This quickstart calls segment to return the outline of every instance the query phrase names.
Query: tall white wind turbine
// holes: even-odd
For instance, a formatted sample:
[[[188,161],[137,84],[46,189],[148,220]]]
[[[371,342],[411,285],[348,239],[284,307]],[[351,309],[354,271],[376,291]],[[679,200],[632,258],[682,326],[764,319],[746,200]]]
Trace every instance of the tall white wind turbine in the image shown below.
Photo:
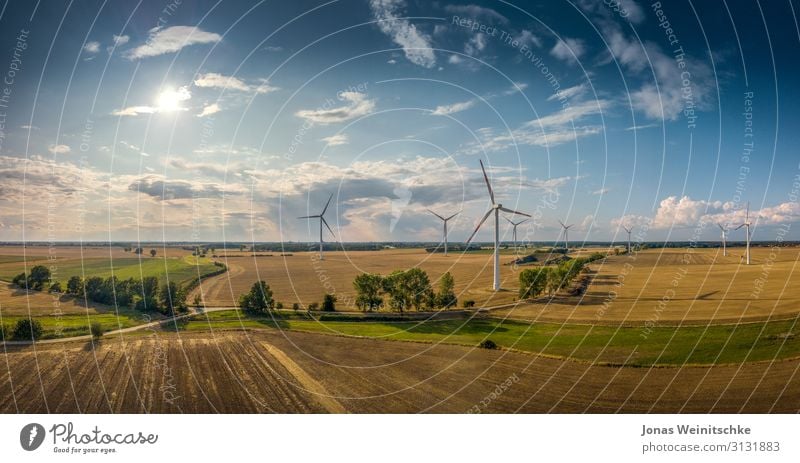
[[[324,260],[323,251],[323,223],[330,232],[335,239],[335,235],[325,219],[324,216],[329,206],[333,196],[333,194],[331,194],[325,206],[320,214],[308,216],[298,217],[298,219],[310,219],[319,218],[319,254],[320,260]]]
[[[727,256],[726,243],[727,231],[727,227],[717,223],[717,224],[721,231],[721,236],[723,251],[723,256]]]
[[[737,230],[743,227],[746,227],[746,264],[750,265],[751,261],[750,256],[750,244],[751,232],[750,228],[752,224],[751,223],[749,217],[749,201],[746,207],[746,218],[744,222],[735,229]]]
[[[515,252],[516,252],[517,248],[517,226],[518,226],[523,223],[528,221],[530,219],[524,219],[518,222],[514,222],[509,219],[505,217],[504,218],[512,225],[513,229],[512,233]]]
[[[444,251],[444,255],[447,256],[448,252],[448,235],[447,222],[453,218],[461,212],[458,212],[446,218],[436,213],[429,209],[428,210],[429,212],[437,217],[442,220],[443,224],[443,233]]]
[[[569,247],[568,232],[569,228],[573,227],[574,225],[575,224],[568,225],[568,226],[559,220],[560,221],[558,221],[561,226],[562,227],[565,241],[565,248],[566,252],[564,253],[568,254],[569,252]]]
[[[628,237],[627,244],[627,253],[630,254],[631,252],[631,237],[632,227],[630,228],[623,226],[623,228],[627,233]]]
[[[468,245],[489,216],[494,212],[494,253],[493,257],[494,265],[494,269],[493,290],[500,290],[499,257],[499,215],[500,211],[530,217],[530,215],[503,207],[502,204],[496,203],[493,191],[484,167],[483,163],[479,160],[483,174],[484,179],[487,186],[491,202],[491,208],[484,216],[477,226],[472,234],[466,242]]]

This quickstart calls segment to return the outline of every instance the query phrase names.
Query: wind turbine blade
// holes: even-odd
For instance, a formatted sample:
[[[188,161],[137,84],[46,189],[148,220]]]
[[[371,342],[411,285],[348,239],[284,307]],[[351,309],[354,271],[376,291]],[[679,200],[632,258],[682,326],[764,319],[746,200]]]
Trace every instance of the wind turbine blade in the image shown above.
[[[322,222],[326,227],[334,238],[335,238],[335,235],[331,228],[328,224],[324,217],[320,217],[320,219]]]
[[[503,217],[506,221],[515,226],[518,225],[516,224],[512,221],[506,217]]]
[[[527,217],[531,217],[531,215],[513,210],[508,208],[502,207],[498,208],[502,211],[515,214],[520,215]]]
[[[324,215],[328,208],[332,199],[333,195],[334,194],[331,194],[325,206],[320,215],[320,217]]]
[[[519,225],[528,221],[530,220],[528,219],[524,219],[518,222],[517,223],[516,225]]]
[[[724,233],[725,229],[721,224],[717,223],[718,226]]]
[[[451,219],[461,213],[460,212],[460,211],[444,219],[443,220],[447,221]]]
[[[738,230],[744,226],[746,225],[744,223],[740,225],[733,230]]]
[[[749,222],[749,201],[747,202],[746,211],[746,222]]]
[[[445,218],[440,215],[429,209],[425,209],[427,210],[431,213],[437,217],[442,220],[446,220]]]
[[[564,223],[560,220],[558,220],[559,224],[563,227],[565,227]]]
[[[479,230],[482,225],[494,210],[495,209],[490,209],[485,215],[477,226],[474,231],[466,242],[468,244],[469,244]]]
[[[572,224],[568,226],[563,227],[566,229],[568,229],[574,226],[574,224]]]
[[[626,227],[623,226],[622,228],[628,233],[631,233],[631,230],[633,230]]]
[[[490,196],[492,204],[494,205],[495,203],[495,199],[494,194],[487,175],[484,166],[482,162],[482,160],[479,160],[483,174]]]
[[[317,218],[321,217],[317,215],[314,215],[310,216],[306,216],[298,217],[298,219],[306,219]]]

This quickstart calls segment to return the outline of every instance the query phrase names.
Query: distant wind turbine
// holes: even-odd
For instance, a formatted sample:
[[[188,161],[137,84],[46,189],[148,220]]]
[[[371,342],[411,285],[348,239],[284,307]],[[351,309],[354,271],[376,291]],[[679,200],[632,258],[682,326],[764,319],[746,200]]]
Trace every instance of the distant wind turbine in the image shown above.
[[[751,261],[750,256],[750,242],[751,232],[750,228],[752,224],[749,219],[749,201],[746,207],[746,217],[745,222],[738,226],[735,230],[737,230],[743,227],[746,227],[746,264],[750,265]]]
[[[623,228],[627,233],[628,237],[627,244],[627,253],[631,254],[631,237],[632,227],[630,228],[623,226]]]
[[[505,217],[504,218],[512,225],[513,229],[512,233],[515,252],[517,249],[517,226],[523,223],[528,221],[530,219],[524,219],[518,222],[514,222],[509,219]]]
[[[717,224],[721,231],[721,235],[723,251],[723,256],[727,256],[726,243],[726,241],[727,227],[717,223]]]
[[[493,290],[500,290],[499,259],[499,215],[500,211],[530,217],[530,215],[503,207],[502,204],[496,203],[493,191],[491,186],[482,161],[479,160],[483,174],[484,179],[487,186],[490,198],[492,204],[490,209],[484,216],[477,226],[472,234],[466,242],[468,244],[473,238],[490,215],[494,212],[494,253],[493,257],[494,265],[494,269]]]
[[[568,226],[559,220],[559,223],[563,229],[564,239],[565,237],[565,243],[566,255],[567,253],[568,255],[569,251],[568,229],[574,226],[574,224],[568,225]]]
[[[445,257],[448,252],[448,239],[447,222],[461,212],[458,212],[446,218],[432,211],[432,210],[428,209],[429,212],[437,217],[443,221],[443,231],[444,253]]]
[[[335,239],[335,235],[325,219],[324,215],[328,208],[332,199],[333,194],[331,194],[325,206],[320,214],[308,216],[298,217],[298,219],[310,219],[319,218],[319,254],[320,260],[324,260],[323,251],[323,231],[322,227],[323,223],[330,232]]]

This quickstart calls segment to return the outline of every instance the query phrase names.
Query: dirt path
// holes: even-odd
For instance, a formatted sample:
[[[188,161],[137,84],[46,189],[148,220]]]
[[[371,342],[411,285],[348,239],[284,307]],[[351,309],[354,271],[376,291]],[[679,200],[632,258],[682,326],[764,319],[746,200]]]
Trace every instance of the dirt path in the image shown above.
[[[304,389],[312,393],[318,402],[330,413],[347,413],[347,410],[333,397],[327,391],[327,390],[281,350],[274,346],[266,342],[261,342],[261,345],[287,370],[291,373]]]
[[[234,302],[230,294],[223,294],[223,292],[229,292],[229,288],[228,281],[235,278],[244,273],[245,269],[240,265],[232,263],[231,259],[227,259],[222,262],[226,265],[227,271],[215,276],[209,278],[203,279],[201,283],[191,291],[187,297],[186,301],[193,301],[195,296],[202,293],[203,301],[218,301],[222,300]]]

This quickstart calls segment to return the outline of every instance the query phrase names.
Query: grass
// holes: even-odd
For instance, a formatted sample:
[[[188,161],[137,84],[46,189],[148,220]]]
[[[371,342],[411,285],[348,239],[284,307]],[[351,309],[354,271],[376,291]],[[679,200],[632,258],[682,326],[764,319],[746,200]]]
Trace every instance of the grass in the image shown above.
[[[800,327],[788,321],[739,325],[714,325],[706,327],[655,327],[644,337],[642,328],[540,323],[532,324],[497,319],[449,320],[424,322],[336,321],[321,322],[297,316],[279,314],[277,319],[249,316],[236,311],[220,311],[197,316],[182,328],[189,331],[265,327],[321,333],[405,341],[439,342],[475,346],[489,338],[501,347],[530,352],[604,363],[643,366],[658,364],[712,364],[767,360],[800,355]],[[786,338],[787,333],[797,333]]]
[[[147,256],[116,258],[112,260],[107,258],[95,257],[82,259],[76,258],[70,258],[62,260],[56,262],[55,278],[64,285],[71,276],[101,277],[106,278],[114,274],[120,279],[133,278],[137,280],[147,276],[157,276],[163,285],[168,280],[183,284],[195,279],[200,275],[211,272],[217,269],[211,259],[187,255],[182,257],[151,257]],[[17,261],[13,260],[8,264],[0,267],[0,280],[10,281],[13,277],[24,270],[21,260]],[[28,270],[39,262],[28,262]],[[45,261],[42,265],[51,265]]]
[[[90,334],[90,325],[95,322],[99,323],[103,331],[110,331],[135,326],[147,322],[149,317],[154,320],[164,318],[159,314],[151,313],[147,314],[130,309],[120,309],[118,313],[92,313],[80,315],[76,314],[67,314],[59,316],[52,315],[44,316],[35,316],[31,318],[42,323],[43,331],[42,340],[86,335]],[[17,320],[28,317],[13,316],[11,317],[3,317],[2,322],[7,329],[12,329]]]

